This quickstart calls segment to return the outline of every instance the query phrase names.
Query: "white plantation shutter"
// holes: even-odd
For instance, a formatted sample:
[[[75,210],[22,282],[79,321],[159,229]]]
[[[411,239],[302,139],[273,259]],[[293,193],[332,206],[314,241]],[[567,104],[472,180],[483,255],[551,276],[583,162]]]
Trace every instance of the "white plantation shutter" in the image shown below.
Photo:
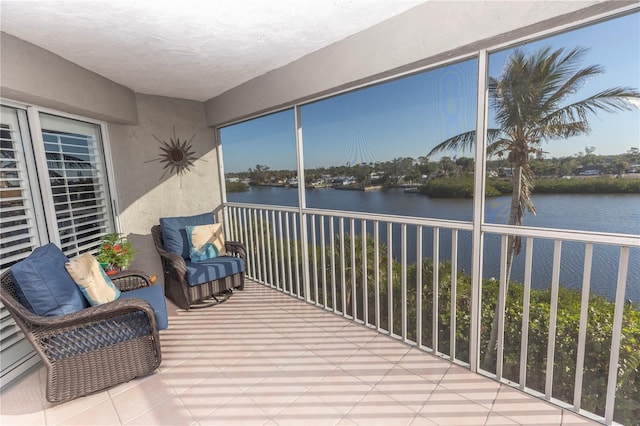
[[[103,157],[100,129],[100,125],[40,113],[40,118],[48,175],[48,183],[51,191],[53,212],[61,249],[70,257],[96,249],[104,235],[113,231],[113,221]]]
[[[100,125],[45,113],[35,114],[27,113],[27,109],[1,105],[2,119],[0,123],[0,267],[2,271],[29,255],[35,248],[53,241],[70,257],[96,249],[103,236],[115,230],[107,180]],[[0,305],[0,352],[1,362],[0,388],[6,385],[39,361],[32,347],[26,340],[6,309]],[[28,122],[27,117],[34,119]]]
[[[27,156],[28,152],[24,147],[30,147],[30,143],[25,111],[2,106],[0,124],[0,269],[4,270],[25,257],[35,248],[41,245],[33,199],[38,200],[39,194],[32,194],[30,182],[35,182],[35,176],[29,176]],[[4,306],[0,305],[0,352],[2,359],[0,382],[3,385],[9,382],[38,361],[32,346],[28,343]]]

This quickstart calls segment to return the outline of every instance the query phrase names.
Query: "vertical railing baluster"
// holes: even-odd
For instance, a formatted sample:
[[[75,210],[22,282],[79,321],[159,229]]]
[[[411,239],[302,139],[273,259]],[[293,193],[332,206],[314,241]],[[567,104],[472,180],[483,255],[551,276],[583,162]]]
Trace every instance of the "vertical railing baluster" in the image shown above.
[[[519,389],[524,390],[526,386],[527,369],[528,361],[528,340],[530,309],[531,283],[532,274],[533,258],[533,238],[530,237],[526,239],[526,247],[524,284],[523,307],[523,315],[521,329],[521,343],[520,366],[520,378]]]
[[[260,226],[259,222],[257,218],[257,209],[252,209],[252,231],[250,235],[251,252],[252,252],[251,258],[252,266],[252,277],[257,280],[259,258],[261,254],[259,244],[259,232]]]
[[[287,259],[286,258],[287,270],[287,281],[286,285],[289,294],[293,294],[293,285],[292,262],[292,255],[291,251],[292,249],[291,245],[290,226],[290,222],[289,218],[290,216],[290,212],[285,212],[285,235]]]
[[[241,242],[246,247],[247,253],[247,259],[245,267],[247,270],[247,276],[249,273],[249,243],[242,232],[243,225],[242,220],[242,213],[244,208],[240,207],[236,207],[235,216],[236,222],[234,226],[236,227],[236,233],[235,240]]]
[[[423,292],[422,285],[422,252],[423,244],[422,240],[423,236],[423,229],[422,225],[418,225],[416,231],[416,343],[418,348],[422,348],[422,313],[423,315],[422,296]]]
[[[229,240],[234,241],[240,241],[236,227],[238,220],[236,216],[236,207],[227,207],[227,212],[229,220]]]
[[[242,208],[243,218],[243,237],[238,241],[242,241],[246,248],[248,245],[248,243],[250,239],[250,227],[249,222],[247,219],[248,209],[246,208]],[[248,261],[244,268],[248,268],[249,266]],[[250,217],[250,212],[249,214],[249,219]]]
[[[265,258],[265,241],[264,218],[264,212],[261,208],[258,213],[259,217],[259,223],[257,227],[259,230],[259,235],[256,236],[257,241],[257,245],[259,245],[259,253],[256,253],[257,262],[258,264],[256,270],[256,279],[262,282],[265,282],[263,273],[263,269]]]
[[[253,269],[252,270],[252,276],[254,279],[259,281],[258,274],[259,276],[258,265],[261,254],[260,240],[259,239],[260,235],[259,234],[260,224],[256,217],[256,211],[254,208],[253,215],[253,230],[252,234],[253,240],[251,240],[252,262]]]
[[[625,290],[628,272],[629,256],[629,246],[622,246],[620,249],[620,254],[618,270],[618,277],[616,291],[616,296],[611,345],[606,397],[605,420],[605,424],[612,424],[615,407],[615,401],[618,372],[620,349],[622,334],[623,314],[625,302]]]
[[[350,246],[351,268],[351,305],[352,318],[357,321],[357,298],[356,279],[357,275],[356,260],[356,250],[355,248],[356,244],[355,237],[356,239],[355,226],[355,219],[351,217],[350,222]]]
[[[279,236],[278,240],[279,242],[279,251],[280,257],[278,260],[280,267],[281,279],[279,283],[280,286],[279,289],[286,293],[286,283],[287,279],[286,270],[286,263],[284,247],[284,231],[282,219],[282,212],[278,210],[278,222]]]
[[[272,234],[270,244],[270,246],[273,246],[273,259],[270,258],[269,261],[270,267],[273,267],[274,272],[275,276],[272,286],[278,288],[280,281],[280,266],[282,263],[280,259],[281,253],[278,248],[278,242],[277,227],[276,214],[275,210],[271,210],[271,222]]]
[[[450,341],[450,354],[451,360],[456,360],[456,340],[457,318],[457,274],[458,230],[456,229],[452,229],[451,240],[451,272],[450,309],[450,333],[449,337]]]
[[[507,263],[509,239],[509,235],[503,235],[501,240],[500,271],[499,288],[497,304],[498,317],[497,328],[496,362],[496,372],[497,380],[501,380],[503,373],[504,337],[505,315],[507,292],[508,278]]]
[[[252,243],[255,239],[255,245],[253,244],[251,245],[255,247],[256,252],[255,255],[255,265],[256,277],[260,282],[264,282],[264,279],[262,277],[262,261],[260,257],[260,237],[259,233],[260,229],[260,225],[258,223],[258,209],[252,209],[250,214],[251,220],[251,229]]]
[[[267,221],[265,228],[265,232],[267,236],[266,250],[265,261],[266,264],[264,268],[266,278],[270,286],[273,286],[275,281],[273,273],[273,268],[272,247],[274,239],[270,234],[270,230],[269,221],[269,216],[268,211],[264,213]],[[272,212],[272,218],[273,216],[273,210]]]
[[[267,252],[266,248],[269,244],[269,231],[268,210],[261,210],[261,229],[262,247],[261,270],[264,282],[268,279],[267,274]]]
[[[367,247],[367,231],[366,227],[367,223],[364,219],[361,221],[362,233],[362,277],[363,299],[363,319],[365,325],[369,325],[368,292],[368,270]]]
[[[393,303],[393,246],[392,237],[393,231],[391,222],[387,222],[387,258],[387,267],[388,269],[387,274],[388,312],[388,329],[389,335],[393,335],[393,328],[394,330],[393,319],[394,310]]]
[[[321,262],[322,278],[322,288],[323,298],[322,307],[327,308],[328,299],[327,294],[327,270],[326,259],[325,226],[325,216],[320,216],[320,226],[321,248],[321,252],[322,258]]]
[[[439,277],[439,241],[440,229],[437,227],[433,227],[433,259],[432,266],[433,276],[432,285],[433,291],[432,302],[433,306],[432,313],[432,345],[434,353],[439,353]]]
[[[407,267],[407,225],[403,223],[401,226],[401,322],[401,332],[402,340],[406,342],[407,338]]]
[[[256,278],[253,266],[253,258],[256,250],[253,246],[253,240],[251,239],[251,235],[248,221],[247,220],[247,214],[249,209],[242,209],[242,222],[244,229],[244,235],[247,242],[247,259],[249,274],[252,278]]]
[[[375,220],[373,225],[374,239],[374,258],[375,294],[374,298],[375,320],[375,325],[377,330],[380,331],[381,327],[380,308],[380,260],[379,250],[380,248],[379,239],[380,238],[379,231],[379,221]]]
[[[552,275],[549,327],[547,354],[547,360],[545,386],[545,398],[549,400],[552,396],[555,352],[556,331],[557,321],[559,285],[561,264],[561,256],[562,240],[555,240],[554,245],[554,253]]]
[[[583,277],[581,301],[580,319],[577,351],[576,366],[576,373],[574,391],[574,399],[573,404],[575,412],[579,412],[581,405],[581,401],[583,378],[583,373],[585,352],[588,315],[589,299],[593,253],[593,244],[588,243],[585,247],[585,255],[583,269]]]
[[[319,304],[318,287],[319,282],[318,279],[317,251],[316,230],[316,215],[310,215],[311,221],[311,227],[312,249],[313,277],[312,281],[314,290],[314,301],[317,306]]]
[[[341,309],[342,313],[345,318],[347,314],[346,303],[346,266],[345,251],[344,218],[340,216],[339,223],[340,245],[340,254],[341,276],[340,288],[341,290]]]
[[[233,215],[234,219],[233,223],[234,231],[234,239],[240,240],[240,236],[238,231],[239,223],[238,212],[238,208],[234,207]]]
[[[331,245],[330,249],[331,253],[331,276],[332,298],[332,310],[337,313],[337,309],[336,305],[337,303],[336,288],[336,275],[335,252],[335,230],[334,217],[329,215],[330,225]]]
[[[293,240],[292,249],[294,252],[294,278],[296,290],[296,296],[301,299],[302,296],[300,290],[300,262],[298,250],[298,232],[297,221],[298,213],[292,213],[292,219],[293,223],[292,227],[293,231]]]
[[[257,251],[254,245],[254,237],[255,231],[257,227],[255,219],[255,209],[252,208],[248,210],[248,218],[250,223],[249,230],[249,238],[247,248],[247,261],[248,277],[255,277],[256,259]]]

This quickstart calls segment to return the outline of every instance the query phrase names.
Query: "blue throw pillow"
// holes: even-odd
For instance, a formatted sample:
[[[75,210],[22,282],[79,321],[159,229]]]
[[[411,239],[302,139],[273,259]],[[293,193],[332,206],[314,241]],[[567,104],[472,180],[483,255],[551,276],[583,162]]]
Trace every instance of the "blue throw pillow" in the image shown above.
[[[214,223],[214,217],[212,212],[191,216],[180,217],[160,218],[160,223],[163,239],[163,244],[166,251],[180,255],[185,259],[189,259],[190,246],[185,229],[186,226],[205,225]]]
[[[88,307],[87,301],[67,271],[65,265],[68,260],[64,253],[55,245],[51,243],[44,246],[37,248],[25,259],[11,266],[11,273],[16,283],[16,290],[19,301],[34,314],[42,316],[55,316],[73,313]]]

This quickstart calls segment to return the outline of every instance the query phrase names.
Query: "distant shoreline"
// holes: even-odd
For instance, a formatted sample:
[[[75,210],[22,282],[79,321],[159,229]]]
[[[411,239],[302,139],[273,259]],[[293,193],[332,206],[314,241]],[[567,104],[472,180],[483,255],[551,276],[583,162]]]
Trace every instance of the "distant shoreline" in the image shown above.
[[[580,177],[562,178],[540,178],[535,180],[532,193],[536,194],[640,194],[640,176],[633,178],[622,178],[605,176],[603,177],[592,177],[584,178]],[[472,198],[474,191],[474,182],[472,177],[462,177],[458,178],[437,178],[418,188],[420,193],[434,198]],[[508,178],[488,178],[485,187],[486,197],[508,195],[512,193],[512,184]]]
[[[533,194],[640,194],[640,175],[628,176],[622,178],[609,176],[583,177],[573,176],[569,178],[538,178],[534,183]],[[306,186],[310,189],[330,189],[360,191],[371,191],[398,188],[412,189],[406,193],[418,193],[434,198],[472,198],[474,191],[474,182],[471,176],[436,178],[423,185],[386,186],[378,185],[363,186],[359,185],[330,186],[324,187]],[[512,188],[509,178],[488,178],[486,184],[486,196],[498,196],[511,194]],[[245,192],[250,190],[250,186],[285,188],[295,189],[297,186],[281,184],[273,184],[231,185],[227,184],[227,192]]]

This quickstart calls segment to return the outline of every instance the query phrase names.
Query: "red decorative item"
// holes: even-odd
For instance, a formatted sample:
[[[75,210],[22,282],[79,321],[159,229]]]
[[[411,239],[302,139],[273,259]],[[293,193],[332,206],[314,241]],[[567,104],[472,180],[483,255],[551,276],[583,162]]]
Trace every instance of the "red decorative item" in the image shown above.
[[[113,265],[109,265],[105,270],[106,274],[109,276],[111,276],[119,272],[120,270],[120,269]]]

